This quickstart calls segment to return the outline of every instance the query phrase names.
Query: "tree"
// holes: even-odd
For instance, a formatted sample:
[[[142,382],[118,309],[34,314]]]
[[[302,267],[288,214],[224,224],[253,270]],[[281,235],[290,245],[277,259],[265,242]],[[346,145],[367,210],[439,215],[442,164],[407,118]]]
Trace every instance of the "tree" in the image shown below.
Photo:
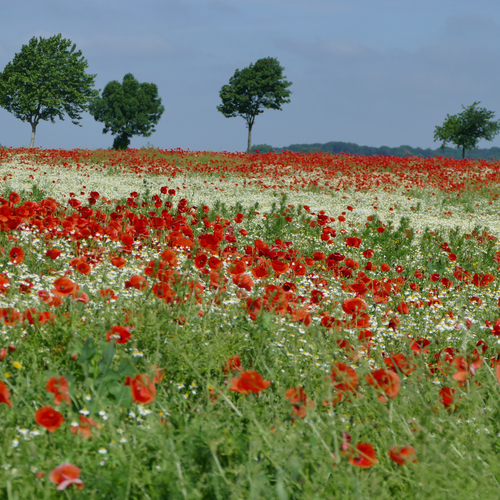
[[[101,96],[91,100],[89,112],[94,116],[95,120],[104,123],[103,133],[111,132],[112,135],[116,135],[112,148],[124,150],[128,148],[131,136],[138,135],[149,137],[155,131],[154,127],[158,122],[165,109],[158,94],[158,87],[152,83],[139,83],[131,73],[124,75],[122,84],[115,80],[108,83],[103,90]]]
[[[252,145],[250,152],[254,154],[257,150],[260,154],[266,154],[270,152],[275,151],[275,149],[273,146],[266,144],[261,144],[257,145]]]
[[[240,116],[244,118],[247,124],[248,131],[247,152],[251,151],[251,133],[256,116],[265,110],[262,108],[281,110],[281,105],[290,102],[289,98],[291,91],[287,88],[293,84],[285,80],[283,73],[284,68],[280,66],[277,59],[268,57],[257,61],[257,62],[242,70],[237,69],[230,79],[229,84],[222,87],[220,94],[223,104],[216,107],[226,118]]]
[[[32,130],[30,148],[34,146],[36,130],[40,120],[50,120],[53,124],[56,117],[64,121],[64,112],[71,118],[73,124],[79,125],[80,113],[87,110],[89,100],[99,94],[93,88],[96,75],[86,74],[87,62],[80,51],[76,51],[76,45],[59,34],[47,39],[33,37],[27,45],[23,45],[20,53],[15,54],[13,61],[8,63],[0,75],[0,105],[17,118],[30,123]]]
[[[484,108],[476,108],[481,102],[475,102],[467,108],[462,105],[463,112],[453,116],[447,115],[446,119],[442,126],[436,126],[434,134],[434,141],[443,141],[441,148],[444,149],[448,141],[460,148],[462,148],[462,158],[465,158],[465,151],[476,148],[479,139],[484,139],[491,141],[500,131],[500,121],[491,121],[495,113]]]

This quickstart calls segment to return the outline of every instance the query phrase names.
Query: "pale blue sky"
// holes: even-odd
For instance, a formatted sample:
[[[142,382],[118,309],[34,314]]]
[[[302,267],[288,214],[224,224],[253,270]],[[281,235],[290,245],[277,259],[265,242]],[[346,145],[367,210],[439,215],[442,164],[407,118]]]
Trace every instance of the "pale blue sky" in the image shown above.
[[[156,83],[166,110],[151,138],[133,137],[131,147],[141,147],[149,142],[158,147],[196,150],[241,151],[246,148],[247,132],[243,118],[226,118],[215,108],[220,103],[219,90],[235,72],[264,57],[276,57],[284,68],[287,79],[293,83],[291,101],[281,111],[267,110],[255,119],[252,144],[265,143],[280,147],[296,143],[343,141],[372,146],[391,146],[438,147],[433,141],[434,126],[442,124],[447,114],[454,114],[475,101],[500,116],[500,2],[495,0],[288,0],[0,0],[0,72],[32,36],[48,37],[60,33],[74,42],[89,62],[88,72],[97,74],[96,88],[101,89],[111,80],[120,80],[130,71],[138,80]],[[79,128],[69,120],[39,123],[35,146],[46,148],[106,148],[112,146],[112,136],[102,134],[102,125],[86,113]],[[0,107],[0,144],[15,147],[29,144],[30,127]],[[480,147],[500,146],[500,135],[493,142],[482,141]]]

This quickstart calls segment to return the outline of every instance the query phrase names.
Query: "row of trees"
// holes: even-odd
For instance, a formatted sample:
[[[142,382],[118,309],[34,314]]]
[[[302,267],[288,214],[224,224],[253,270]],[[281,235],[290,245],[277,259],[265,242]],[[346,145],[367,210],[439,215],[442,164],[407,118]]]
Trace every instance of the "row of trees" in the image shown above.
[[[93,88],[96,76],[85,73],[88,63],[76,46],[59,34],[47,39],[33,37],[21,50],[0,74],[0,105],[16,117],[30,124],[32,129],[30,147],[34,147],[36,128],[41,120],[49,120],[54,124],[55,118],[64,119],[64,114],[68,115],[74,124],[79,125],[82,112],[87,111],[99,122],[104,124],[103,134],[110,132],[114,136],[113,149],[128,149],[132,135],[148,137],[153,133],[165,109],[158,94],[158,87],[152,83],[139,83],[131,73],[124,76],[122,83],[115,80],[108,83],[101,94]],[[220,92],[222,104],[216,107],[225,117],[243,116],[248,129],[247,152],[251,151],[251,135],[256,116],[266,109],[281,110],[282,105],[289,102],[291,82],[286,81],[278,59],[267,57],[241,70],[237,70]],[[476,148],[480,139],[492,140],[500,131],[500,121],[493,121],[494,112],[478,107],[479,102],[474,102],[470,107],[463,107],[463,112],[453,116],[447,115],[444,125],[435,127],[434,140],[442,142],[442,148],[451,143],[462,149],[463,159],[467,150]]]
[[[257,152],[261,154],[272,152],[278,153],[287,152],[313,153],[318,152],[328,153],[333,155],[344,154],[350,154],[362,156],[394,156],[398,157],[415,156],[427,158],[430,157],[443,157],[457,159],[462,159],[462,151],[454,147],[450,146],[431,148],[422,148],[403,145],[395,147],[383,146],[379,147],[360,145],[354,143],[335,141],[331,141],[326,143],[292,144],[280,147],[276,147],[266,144],[260,144],[252,145],[251,153]],[[493,147],[489,148],[479,148],[468,150],[464,158],[473,159],[483,159],[487,160],[496,159],[500,159],[500,147]]]
[[[96,121],[104,123],[103,133],[111,132],[115,137],[113,147],[117,149],[126,149],[133,135],[150,136],[164,111],[156,84],[140,83],[130,74],[125,75],[121,84],[117,81],[112,81],[107,84],[101,95],[93,88],[96,76],[86,73],[88,63],[82,54],[70,40],[64,39],[60,34],[47,39],[34,37],[21,50],[0,74],[0,105],[19,119],[31,125],[31,135],[30,148],[34,147],[37,125],[43,120],[50,120],[53,124],[56,118],[63,120],[66,113],[71,119],[73,124],[79,125],[82,112],[89,111]]]
[[[87,111],[99,122],[104,124],[103,134],[110,132],[114,136],[113,149],[128,149],[132,135],[148,137],[153,133],[165,109],[158,94],[158,87],[152,83],[139,83],[131,73],[124,76],[122,83],[115,80],[108,83],[101,94],[94,89],[96,75],[86,74],[88,63],[76,46],[59,34],[47,39],[33,37],[21,50],[0,74],[0,105],[19,119],[31,125],[31,135],[30,148],[34,147],[37,125],[45,119],[54,123],[56,118],[63,120],[65,114],[69,116],[73,124],[80,125],[81,113]],[[226,117],[243,116],[248,126],[248,151],[251,145],[251,132],[256,116],[266,109],[281,109],[282,104],[288,102],[290,83],[282,76],[283,69],[275,58],[264,58],[240,71],[236,70],[228,85],[224,85],[220,92],[222,104],[216,108]]]

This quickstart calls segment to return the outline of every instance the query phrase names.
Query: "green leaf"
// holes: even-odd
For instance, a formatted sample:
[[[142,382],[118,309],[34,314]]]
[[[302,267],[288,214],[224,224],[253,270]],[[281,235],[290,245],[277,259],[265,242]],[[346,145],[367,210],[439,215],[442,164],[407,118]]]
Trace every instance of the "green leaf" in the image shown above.
[[[115,349],[114,342],[108,342],[103,352],[103,356],[99,363],[99,369],[100,373],[104,375],[110,369],[113,358],[115,353]]]
[[[88,338],[85,342],[83,346],[82,350],[78,358],[80,362],[85,364],[88,361],[93,358],[96,352],[96,349],[95,344],[92,338]]]

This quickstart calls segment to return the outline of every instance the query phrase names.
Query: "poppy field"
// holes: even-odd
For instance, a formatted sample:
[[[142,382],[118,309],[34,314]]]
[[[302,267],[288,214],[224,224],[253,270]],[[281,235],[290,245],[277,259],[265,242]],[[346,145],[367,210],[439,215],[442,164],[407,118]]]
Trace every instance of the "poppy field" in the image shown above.
[[[438,158],[333,156],[319,153],[245,154],[152,149],[117,151],[0,149],[0,499],[287,499],[498,498],[500,468],[500,162]]]

